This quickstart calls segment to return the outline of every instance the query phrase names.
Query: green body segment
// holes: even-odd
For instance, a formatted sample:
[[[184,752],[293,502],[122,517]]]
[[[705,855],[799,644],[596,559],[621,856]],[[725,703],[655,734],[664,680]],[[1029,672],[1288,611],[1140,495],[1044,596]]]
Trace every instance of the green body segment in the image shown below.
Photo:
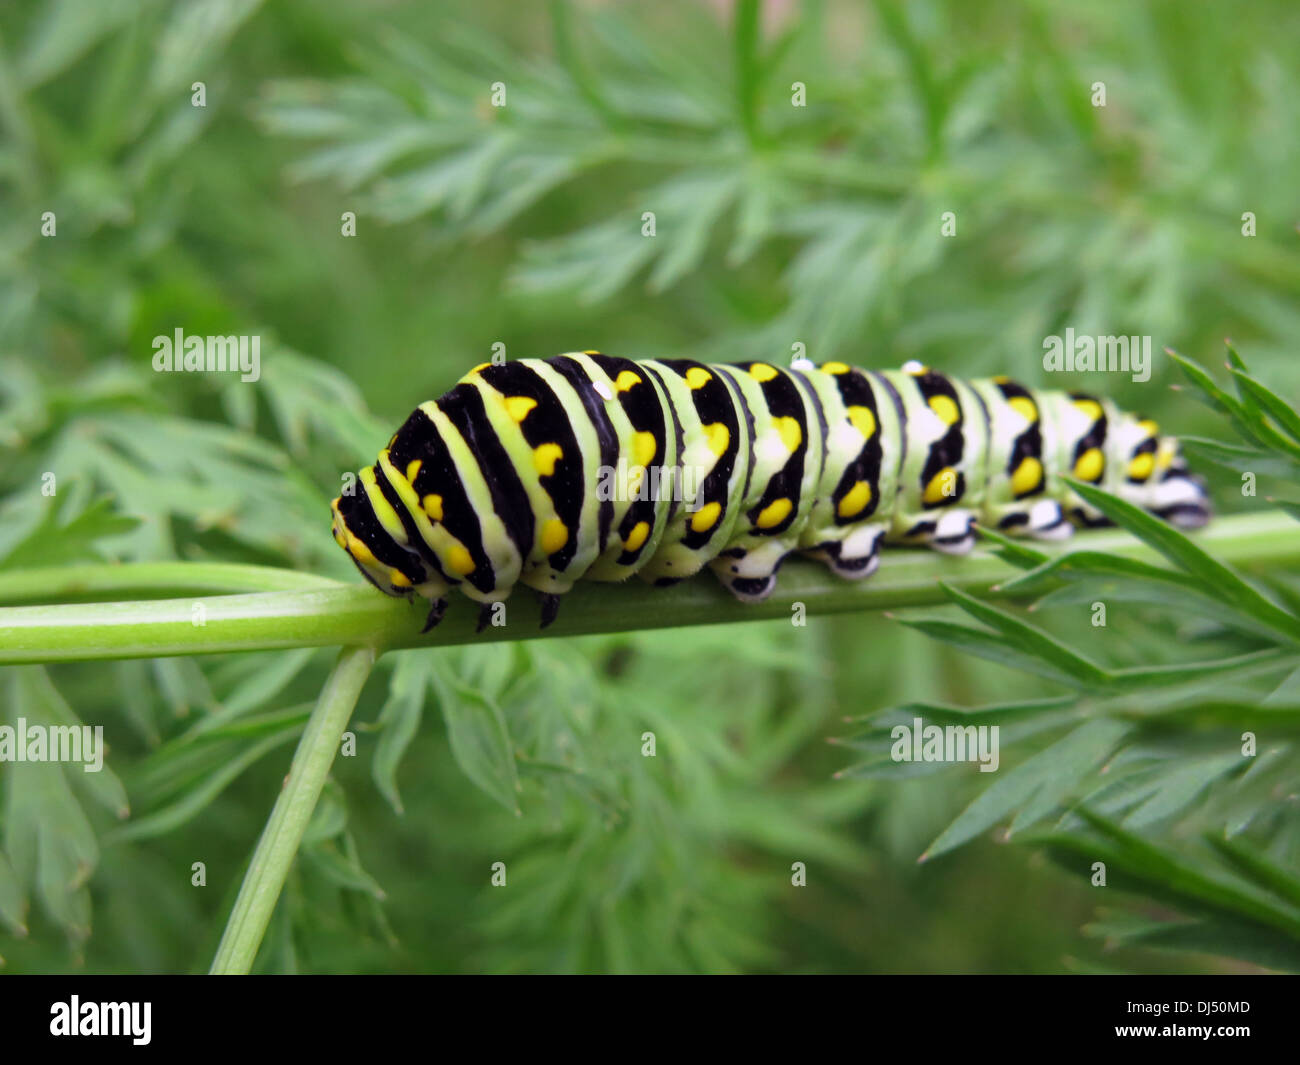
[[[476,367],[440,400],[422,403],[334,509],[334,536],[366,577],[389,595],[422,595],[438,604],[453,586],[483,605],[502,601],[521,583],[556,601],[579,579],[621,581],[633,575],[660,585],[686,579],[708,565],[738,598],[757,601],[771,592],[782,560],[796,552],[820,559],[845,578],[863,578],[875,569],[881,544],[918,544],[957,554],[971,549],[977,523],[1014,535],[1056,539],[1103,520],[1061,480],[1063,474],[1101,486],[1185,527],[1203,524],[1210,515],[1203,484],[1188,472],[1173,438],[1160,436],[1155,425],[1092,395],[1026,388],[1004,378],[965,381],[916,365],[882,373],[835,363],[705,365],[685,360],[635,361],[588,352]]]

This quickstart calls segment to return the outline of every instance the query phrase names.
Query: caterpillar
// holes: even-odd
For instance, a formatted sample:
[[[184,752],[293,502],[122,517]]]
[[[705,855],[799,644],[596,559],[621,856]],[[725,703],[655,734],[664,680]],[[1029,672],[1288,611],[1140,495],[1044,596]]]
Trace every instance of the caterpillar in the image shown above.
[[[1083,393],[1030,389],[1003,377],[965,381],[911,362],[898,371],[865,370],[839,362],[704,364],[689,359],[636,361],[590,351],[477,366],[440,399],[420,404],[348,492],[333,501],[333,536],[368,580],[387,595],[431,600],[425,632],[442,618],[451,587],[481,604],[480,629],[517,583],[541,593],[543,628],[555,619],[561,598],[577,580],[622,581],[634,574],[656,585],[674,584],[708,566],[739,600],[760,601],[772,592],[781,562],[794,552],[822,560],[841,578],[864,579],[877,569],[881,544],[923,545],[955,555],[971,550],[979,523],[1009,535],[1054,540],[1107,521],[1062,479],[1063,473],[1122,496],[1182,528],[1202,526],[1212,514],[1203,480],[1189,472],[1174,438],[1160,435],[1154,421],[1119,411],[1111,401]]]

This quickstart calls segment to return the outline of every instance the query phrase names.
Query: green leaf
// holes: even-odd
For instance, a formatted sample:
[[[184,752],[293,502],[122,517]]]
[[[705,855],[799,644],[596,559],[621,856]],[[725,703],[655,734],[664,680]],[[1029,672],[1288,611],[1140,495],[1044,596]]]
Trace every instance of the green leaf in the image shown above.
[[[1230,603],[1295,642],[1300,642],[1300,620],[1287,613],[1249,585],[1225,565],[1216,560],[1181,532],[1133,504],[1073,478],[1065,477],[1065,481],[1090,504],[1116,524],[1128,530],[1165,556],[1174,564],[1198,578]]]
[[[422,718],[425,699],[428,693],[433,663],[430,655],[421,649],[395,654],[396,665],[390,681],[388,695],[377,720],[380,731],[372,766],[372,779],[397,814],[404,812],[396,782],[397,769],[417,731]]]
[[[1029,812],[1012,827],[1019,832],[1041,818],[1062,802],[1076,783],[1111,751],[1129,730],[1129,725],[1109,719],[1097,719],[1083,724],[1058,741],[1010,771],[1002,774],[973,801],[930,845],[921,858],[926,860],[957,847],[983,832],[1014,811],[1024,809]]]
[[[519,815],[517,794],[519,787],[515,760],[503,714],[498,705],[473,689],[441,678],[435,669],[431,675],[446,725],[452,753],[461,770],[481,789],[513,813]]]

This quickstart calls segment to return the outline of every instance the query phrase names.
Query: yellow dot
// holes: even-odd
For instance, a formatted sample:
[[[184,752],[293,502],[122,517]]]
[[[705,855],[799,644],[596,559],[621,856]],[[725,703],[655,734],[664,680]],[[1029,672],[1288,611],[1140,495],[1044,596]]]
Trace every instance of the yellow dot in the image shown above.
[[[556,462],[563,456],[562,448],[558,444],[548,443],[540,446],[534,450],[534,465],[538,473],[544,476],[554,475]]]
[[[1033,457],[1025,457],[1014,472],[1011,479],[1011,487],[1015,496],[1022,497],[1031,494],[1040,486],[1043,478],[1043,468],[1040,460]]]
[[[466,576],[474,571],[475,565],[469,551],[462,544],[455,544],[446,553],[446,563],[449,570],[459,576]]]
[[[1091,420],[1095,422],[1101,418],[1103,414],[1103,409],[1098,401],[1091,399],[1080,399],[1073,401],[1075,407]]]
[[[524,396],[514,396],[505,399],[505,408],[510,418],[517,423],[521,423],[533,409],[537,406],[537,402],[533,398]]]
[[[860,513],[871,502],[872,496],[871,485],[865,481],[858,481],[840,501],[837,508],[838,515],[842,518],[850,518]]]
[[[1177,445],[1172,441],[1167,439],[1159,444],[1156,463],[1157,469],[1163,472],[1169,468],[1172,464],[1177,452]]]
[[[945,395],[937,395],[929,399],[929,405],[932,409],[946,425],[952,425],[960,421],[960,410],[953,399]]]
[[[1143,453],[1134,457],[1129,464],[1128,473],[1130,479],[1137,481],[1145,481],[1150,477],[1155,467],[1155,456],[1151,453]]]
[[[923,500],[926,504],[935,505],[942,503],[945,499],[956,500],[957,480],[956,471],[951,467],[945,467],[936,474],[925,487],[923,494]]]
[[[632,442],[632,454],[631,458],[633,465],[648,466],[655,457],[657,450],[657,446],[654,434],[648,431],[639,431],[634,434]]]
[[[403,573],[399,570],[394,569],[390,569],[389,576],[390,584],[396,587],[411,587],[411,580]]]
[[[596,355],[600,354],[600,351],[589,349],[583,350],[583,354],[590,355]]]
[[[414,482],[421,468],[422,464],[421,460],[416,459],[408,463],[405,473],[406,478],[408,482]]]
[[[802,442],[802,430],[797,420],[792,417],[778,417],[773,419],[774,424],[787,450],[792,453],[797,450]]]
[[[615,390],[618,392],[626,391],[642,383],[642,378],[637,374],[629,370],[623,370],[618,374],[614,384]]]
[[[721,457],[726,451],[730,443],[730,435],[728,427],[723,423],[711,423],[702,427],[706,435],[707,443],[710,450],[715,456]]]
[[[473,367],[466,376],[469,376],[478,373],[492,364],[489,362],[483,362]]]
[[[1081,480],[1089,482],[1096,482],[1100,480],[1104,469],[1104,456],[1099,448],[1089,448],[1077,460],[1074,467],[1074,475]]]
[[[846,363],[836,361],[824,363],[820,368],[823,372],[833,375],[841,375],[849,372],[850,368]]]
[[[697,366],[689,369],[685,375],[685,381],[689,388],[693,390],[701,388],[712,379],[712,374],[703,368]]]
[[[851,423],[866,439],[870,439],[876,431],[877,425],[875,416],[871,409],[863,406],[850,406],[847,411],[848,418]]]
[[[624,543],[625,551],[634,552],[640,549],[645,542],[650,531],[650,526],[645,520],[636,524],[625,539]]]
[[[436,494],[427,494],[422,501],[422,507],[429,518],[435,521],[441,521],[443,518],[443,501],[441,496]]]
[[[1153,437],[1158,435],[1158,425],[1154,420],[1148,419],[1143,419],[1138,422],[1138,428],[1142,430],[1147,436]]]
[[[1018,413],[1027,421],[1032,423],[1038,420],[1038,411],[1036,405],[1030,398],[1023,396],[1014,396],[1007,401],[1009,406]]]
[[[1006,384],[1010,382],[1010,378],[1006,375],[996,375],[991,379],[998,384]]]
[[[568,540],[568,529],[564,522],[556,517],[547,521],[542,528],[540,540],[543,551],[549,555],[561,549]]]
[[[758,382],[763,383],[767,382],[777,377],[778,372],[775,367],[765,363],[752,363],[749,368],[750,373]]]
[[[721,505],[717,502],[711,502],[700,508],[690,519],[691,530],[697,533],[702,533],[713,527],[719,519],[721,512]]]
[[[768,529],[778,525],[790,514],[793,504],[789,498],[781,498],[774,501],[761,511],[755,523],[758,528]]]

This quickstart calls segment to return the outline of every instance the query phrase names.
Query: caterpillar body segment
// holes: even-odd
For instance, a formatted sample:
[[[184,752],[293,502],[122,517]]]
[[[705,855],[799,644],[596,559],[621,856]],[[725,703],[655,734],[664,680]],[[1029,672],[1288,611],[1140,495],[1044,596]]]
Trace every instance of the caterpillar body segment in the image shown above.
[[[795,552],[819,559],[842,578],[861,579],[875,571],[884,544],[923,545],[956,555],[971,550],[979,524],[1013,535],[1055,540],[1106,521],[1062,480],[1065,474],[1115,493],[1182,527],[1200,527],[1211,515],[1204,484],[1187,470],[1175,439],[1159,435],[1157,425],[1090,394],[1031,389],[1002,377],[964,381],[912,363],[897,371],[865,370],[838,363],[708,365],[688,360],[638,361],[586,352],[476,367],[442,398],[420,404],[349,493],[333,501],[333,535],[367,579],[388,595],[430,599],[430,625],[440,618],[452,587],[481,604],[481,626],[518,583],[541,593],[544,623],[554,618],[560,599],[579,580],[621,581],[635,575],[657,586],[675,583],[708,567],[737,598],[758,602],[772,592],[781,562]]]

